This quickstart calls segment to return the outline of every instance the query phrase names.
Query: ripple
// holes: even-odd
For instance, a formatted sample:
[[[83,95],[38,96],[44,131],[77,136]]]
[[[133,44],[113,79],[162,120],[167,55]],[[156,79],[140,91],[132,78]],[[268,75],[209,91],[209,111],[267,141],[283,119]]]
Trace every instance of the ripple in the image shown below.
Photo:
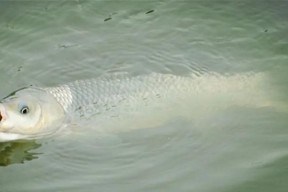
[[[287,37],[287,6],[284,1],[275,3],[242,1],[230,3],[222,1],[213,3],[196,1],[192,3],[171,1],[137,1],[133,2],[91,1],[43,1],[39,2],[3,1],[0,7],[0,75],[1,93],[3,97],[18,88],[33,84],[41,86],[48,86],[80,79],[93,78],[111,72],[123,72],[137,74],[156,72],[195,76],[199,79],[197,90],[203,91],[203,85],[214,91],[199,96],[198,106],[215,113],[203,117],[199,115],[190,122],[180,120],[175,122],[171,121],[154,129],[136,130],[128,132],[103,134],[83,126],[78,132],[40,141],[41,147],[34,143],[1,145],[0,163],[10,166],[1,167],[0,190],[9,191],[148,191],[233,191],[241,189],[254,191],[263,187],[263,191],[271,191],[269,178],[288,180],[282,171],[287,154],[286,128],[287,124],[287,113],[264,105],[253,108],[249,105],[238,107],[224,100],[217,99],[217,89],[230,85],[229,90],[221,95],[255,104],[262,104],[267,97],[277,98],[275,103],[265,103],[280,106],[287,106]],[[206,84],[199,80],[217,73]],[[251,92],[239,92],[233,91],[242,86]],[[262,88],[259,92],[252,86],[261,84]],[[231,106],[220,112],[219,108],[225,105]],[[202,112],[193,108],[193,115]]]

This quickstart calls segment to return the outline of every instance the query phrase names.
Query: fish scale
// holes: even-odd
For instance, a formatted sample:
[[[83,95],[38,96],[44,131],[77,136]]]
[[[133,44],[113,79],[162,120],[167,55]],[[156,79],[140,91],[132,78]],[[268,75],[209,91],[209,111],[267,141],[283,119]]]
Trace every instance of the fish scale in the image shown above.
[[[53,95],[62,106],[67,113],[73,113],[75,112],[89,114],[96,114],[111,110],[126,102],[126,105],[140,103],[144,104],[152,100],[156,100],[156,102],[163,101],[167,96],[168,92],[172,93],[172,91],[179,93],[187,91],[188,85],[184,86],[184,83],[190,81],[189,78],[165,74],[152,74],[148,75],[144,75],[133,77],[114,76],[112,77],[102,77],[94,79],[80,80],[65,84],[58,87],[45,88],[46,91]]]

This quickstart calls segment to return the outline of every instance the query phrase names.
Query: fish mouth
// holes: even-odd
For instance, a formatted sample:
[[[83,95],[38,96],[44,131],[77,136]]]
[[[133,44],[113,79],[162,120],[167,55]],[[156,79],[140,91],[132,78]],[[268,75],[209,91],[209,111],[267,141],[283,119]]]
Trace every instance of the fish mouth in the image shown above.
[[[4,106],[0,104],[0,125],[7,117],[6,112]]]

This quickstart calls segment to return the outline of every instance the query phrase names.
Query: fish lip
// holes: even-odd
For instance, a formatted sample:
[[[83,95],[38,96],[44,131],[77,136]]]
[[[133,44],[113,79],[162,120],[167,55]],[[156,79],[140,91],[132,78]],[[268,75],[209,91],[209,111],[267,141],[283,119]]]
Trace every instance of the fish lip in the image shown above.
[[[13,141],[21,139],[25,139],[27,136],[15,133],[12,133],[0,132],[0,143],[3,142]]]

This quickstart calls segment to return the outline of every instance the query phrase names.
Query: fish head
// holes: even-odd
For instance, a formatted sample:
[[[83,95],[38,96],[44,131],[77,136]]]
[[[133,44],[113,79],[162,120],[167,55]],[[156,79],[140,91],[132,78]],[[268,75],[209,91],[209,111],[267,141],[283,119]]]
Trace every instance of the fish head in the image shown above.
[[[39,102],[38,99],[30,95],[24,95],[20,97],[16,95],[14,97],[8,98],[2,103],[0,103],[0,114],[1,130],[6,132],[18,130],[22,130],[24,131],[31,130],[31,127],[35,127],[38,123],[38,122],[41,118],[41,107]]]
[[[57,102],[54,98],[43,90],[34,88],[26,88],[14,92],[0,101],[0,140],[5,140],[5,137],[10,138],[17,138],[15,139],[34,137],[38,135],[44,135],[51,130],[50,127],[57,122],[63,118],[64,114],[63,108]],[[15,140],[13,139],[7,139],[10,140]]]

